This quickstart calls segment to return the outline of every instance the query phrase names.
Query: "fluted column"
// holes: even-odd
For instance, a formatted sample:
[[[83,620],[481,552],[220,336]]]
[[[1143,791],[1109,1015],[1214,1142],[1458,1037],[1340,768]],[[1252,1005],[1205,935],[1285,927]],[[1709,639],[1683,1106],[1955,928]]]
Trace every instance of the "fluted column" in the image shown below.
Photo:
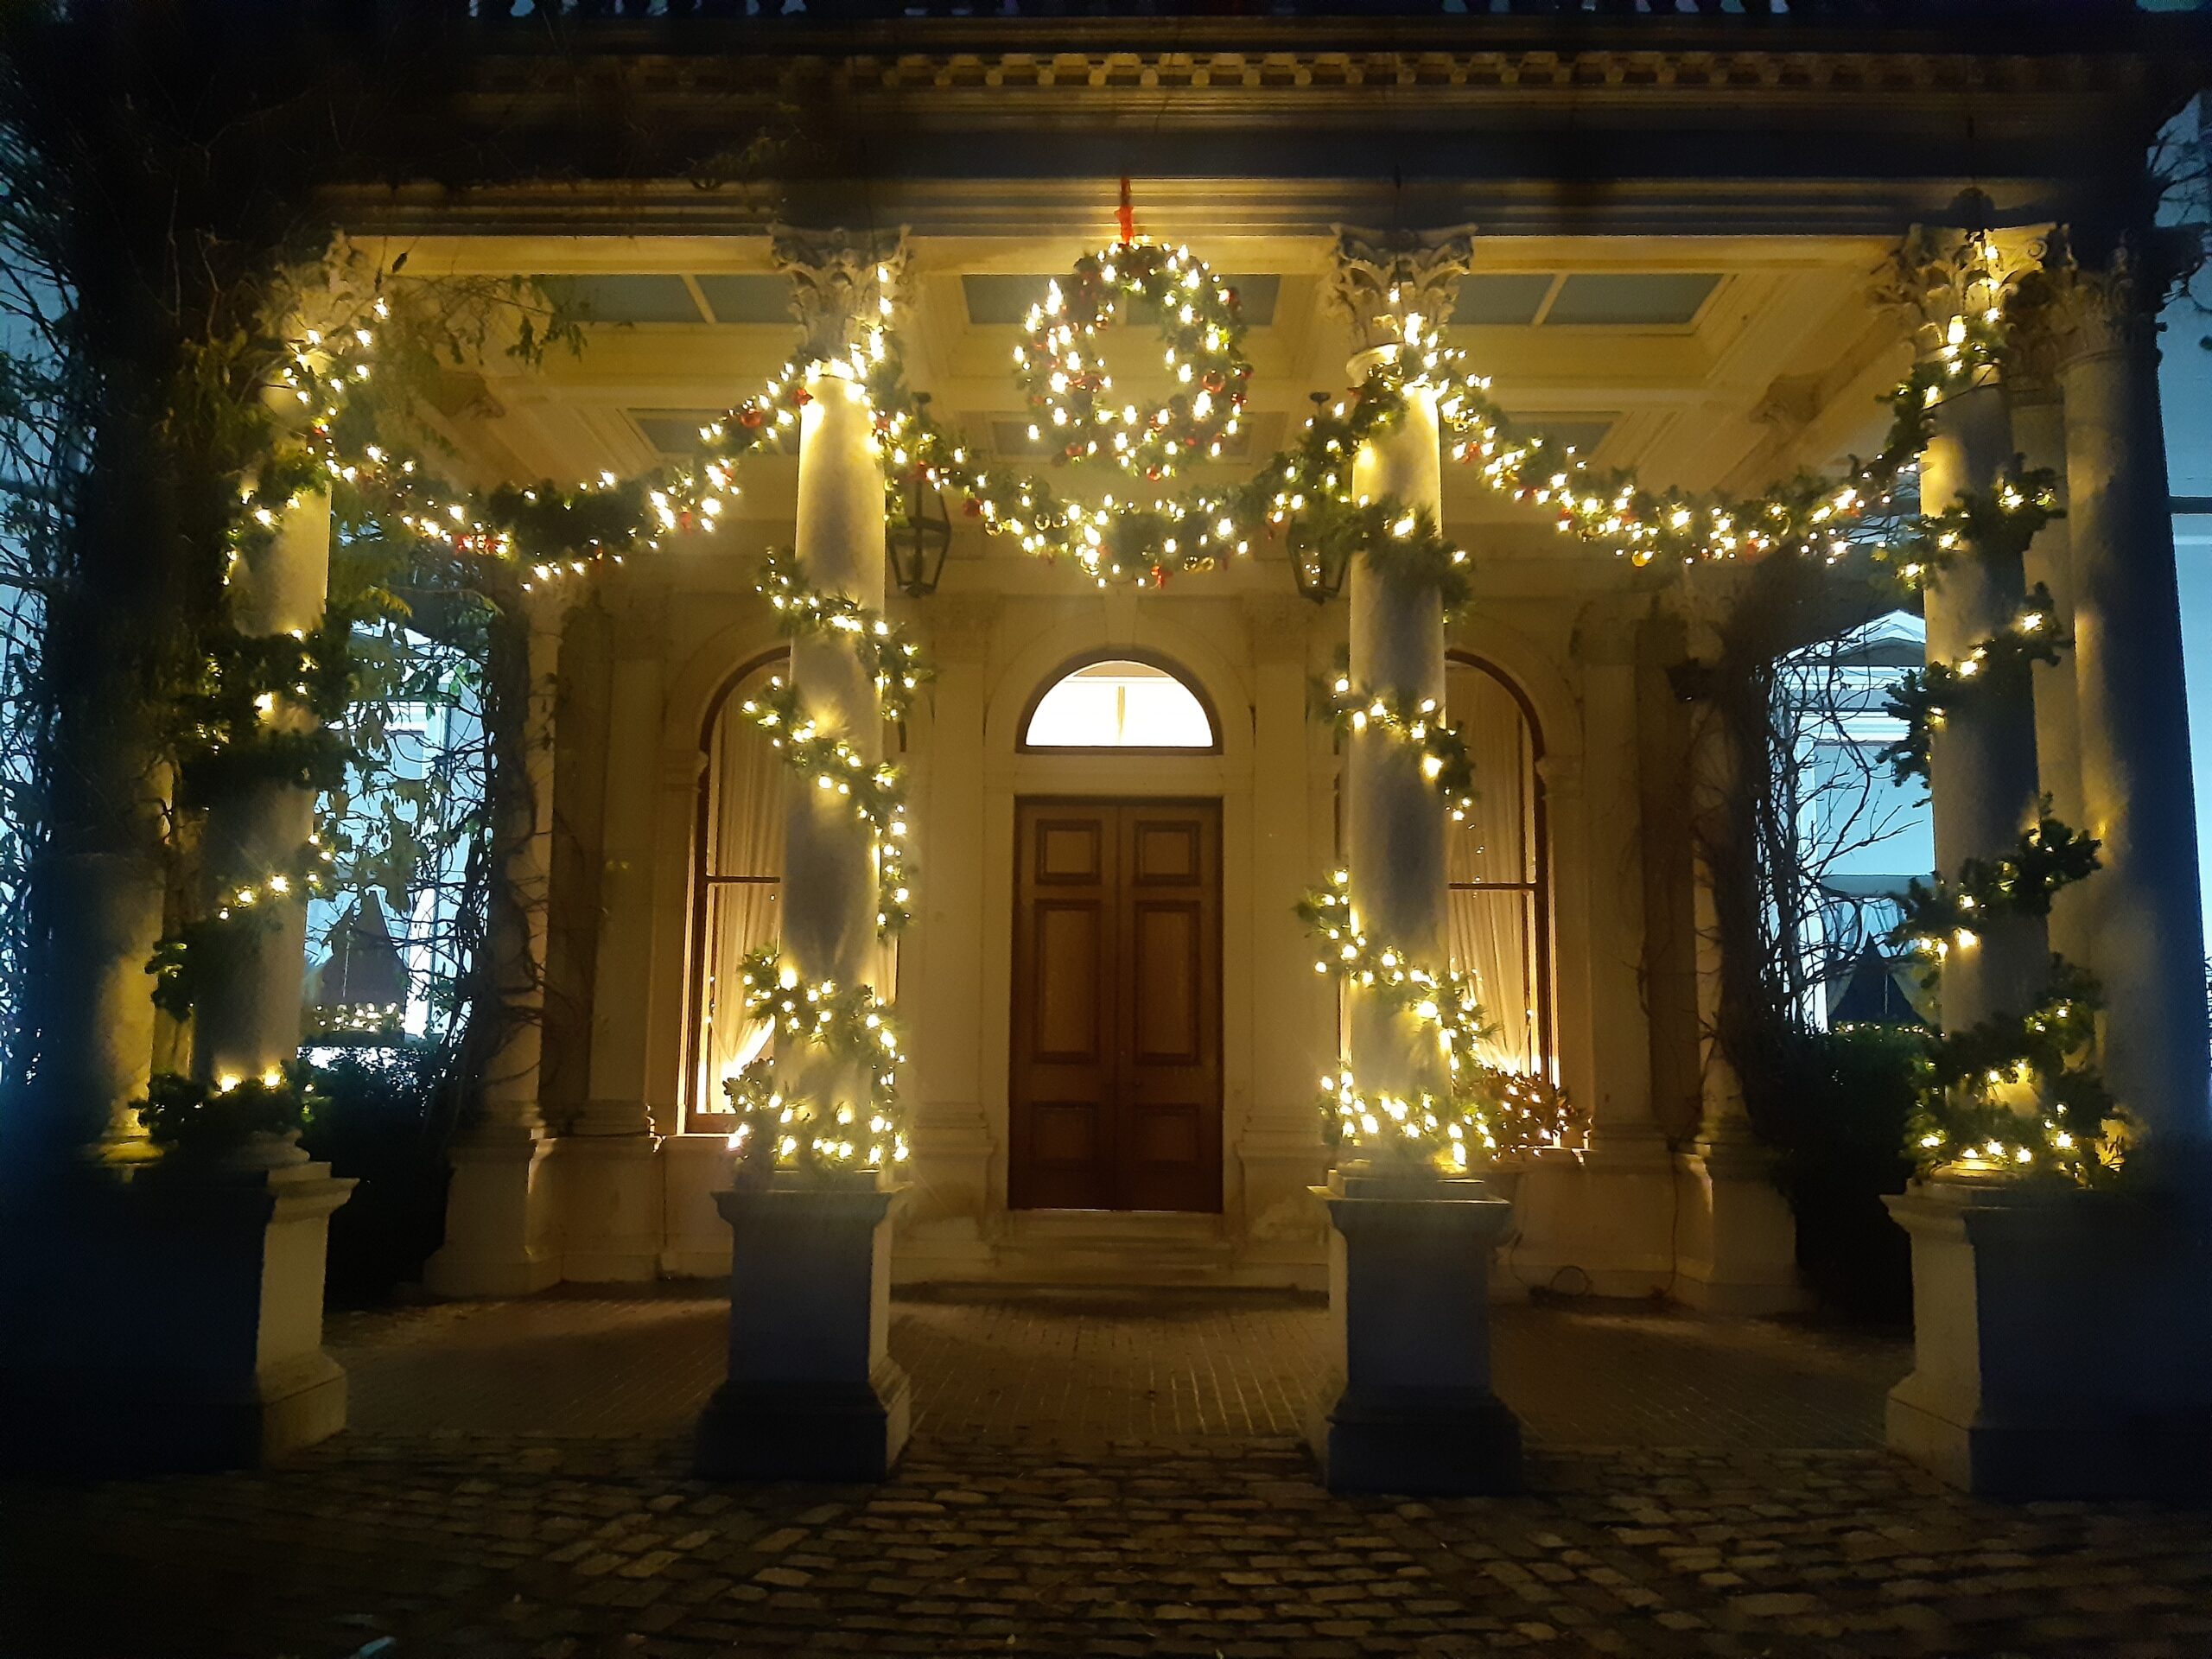
[[[1675,1161],[1679,1216],[1669,1227],[1675,1243],[1675,1293],[1694,1305],[1731,1313],[1770,1314],[1803,1305],[1796,1273],[1795,1217],[1773,1180],[1773,1157],[1754,1132],[1743,1080],[1726,1041],[1731,948],[1757,948],[1755,900],[1745,864],[1755,855],[1745,841],[1749,792],[1764,785],[1750,775],[1732,714],[1724,627],[1747,587],[1744,567],[1726,566],[1695,571],[1681,589],[1688,659],[1676,677],[1676,692],[1689,700],[1685,762],[1692,842],[1691,912],[1701,1106],[1696,1139]]]
[[[194,1009],[193,1076],[204,1084],[278,1077],[299,1051],[305,960],[307,895],[296,868],[314,830],[315,790],[285,782],[256,781],[241,785],[209,803],[201,843],[207,902],[211,910],[253,908],[255,915],[238,925],[225,972],[211,976]],[[328,496],[308,493],[282,513],[271,536],[243,548],[230,571],[226,589],[232,626],[248,637],[309,633],[321,622],[327,598],[331,529]],[[279,703],[269,718],[305,728],[312,716]]]
[[[557,1276],[557,1256],[547,1241],[550,1181],[541,1177],[546,1144],[540,1104],[555,777],[556,708],[565,600],[556,581],[518,594],[503,654],[517,654],[519,729],[493,743],[494,848],[499,867],[491,897],[486,945],[499,995],[499,1027],[482,1072],[476,1120],[453,1148],[444,1245],[426,1266],[426,1284],[442,1295],[519,1294],[543,1287]]]
[[[633,590],[613,616],[613,653],[607,703],[598,925],[592,982],[588,1098],[553,1146],[562,1278],[606,1283],[650,1279],[658,1271],[665,1205],[645,1085],[656,907],[653,875],[660,741],[664,722],[665,593]]]
[[[2102,870],[2080,887],[2088,959],[2107,996],[2102,1064],[2114,1095],[2142,1123],[2156,1170],[2158,1147],[2196,1168],[2212,1141],[2208,1096],[2202,931],[2180,617],[2157,370],[2156,317],[2164,286],[2129,247],[2093,267],[2057,257],[2048,270],[2063,393],[2082,816],[2080,825],[2101,842]]]
[[[1929,791],[1937,873],[1955,879],[1967,859],[1994,860],[2010,855],[2039,815],[2035,697],[2024,685],[1969,694],[1936,721],[1931,738]],[[1954,942],[1942,966],[1940,1016],[1946,1033],[1962,1031],[1993,1017],[2020,1015],[2038,1001],[2049,971],[2047,918],[2018,912],[1989,917],[1972,938]],[[1982,369],[1969,384],[1945,391],[1921,463],[1921,511],[1931,518],[1992,487],[2013,459],[2012,423],[1994,369]],[[2018,553],[1969,549],[1957,553],[1926,587],[1927,656],[1929,663],[1960,664],[1984,640],[2011,632],[2022,610],[2027,585]],[[2002,267],[1977,257],[1974,245],[1959,233],[1923,232],[1903,255],[1901,290],[1919,320],[1917,343],[1923,360],[1936,360],[1956,341],[1965,317],[1979,318],[1998,303]]]
[[[1425,1180],[1433,1171],[1358,1166],[1351,1147],[1325,1198],[1330,1215],[1331,1361],[1344,1379],[1341,1392],[1329,1387],[1308,1433],[1332,1491],[1467,1493],[1513,1490],[1520,1473],[1518,1421],[1491,1390],[1487,1294],[1491,1258],[1511,1217],[1510,1207],[1479,1180]],[[1371,937],[1440,971],[1446,965],[1447,810],[1423,773],[1418,751],[1370,728],[1350,735],[1340,775],[1350,898],[1355,922]],[[1346,234],[1340,238],[1335,291],[1362,346],[1349,365],[1355,383],[1448,313],[1470,251],[1467,238],[1377,240]],[[1354,559],[1350,586],[1350,672],[1356,685],[1405,706],[1445,705],[1444,613],[1436,585],[1375,567],[1364,556]],[[1352,466],[1353,493],[1443,523],[1439,418],[1434,389],[1417,380],[1404,385],[1404,413],[1363,446]],[[1349,988],[1348,1061],[1363,1092],[1446,1095],[1450,1072],[1433,1035],[1356,984]]]
[[[1402,948],[1411,959],[1440,966],[1446,959],[1448,814],[1440,795],[1423,776],[1417,751],[1371,728],[1351,733],[1345,744],[1341,777],[1344,850],[1353,914],[1367,934]],[[1349,666],[1353,683],[1411,707],[1427,700],[1442,710],[1446,689],[1443,609],[1434,584],[1375,569],[1362,556],[1352,563],[1349,581]],[[1346,366],[1351,383],[1360,385],[1376,365],[1395,359],[1402,335],[1447,315],[1469,251],[1464,238],[1427,247],[1382,250],[1348,240],[1338,268],[1337,298],[1351,316],[1359,348]],[[1435,387],[1417,380],[1405,385],[1403,416],[1364,443],[1353,462],[1352,489],[1358,498],[1393,499],[1442,527],[1440,434]],[[1363,1090],[1405,1096],[1446,1093],[1449,1079],[1443,1056],[1411,1016],[1354,984],[1347,996],[1347,1054]]]

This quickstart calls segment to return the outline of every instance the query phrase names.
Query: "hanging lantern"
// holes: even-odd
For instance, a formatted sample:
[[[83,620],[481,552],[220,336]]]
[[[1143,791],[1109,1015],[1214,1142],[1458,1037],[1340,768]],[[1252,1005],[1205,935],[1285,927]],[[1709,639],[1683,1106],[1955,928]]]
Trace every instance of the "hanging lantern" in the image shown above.
[[[893,579],[901,592],[911,597],[925,597],[936,590],[951,538],[951,525],[939,489],[918,467],[908,480],[902,520],[887,527],[887,551]],[[915,403],[925,408],[929,395],[916,393]]]

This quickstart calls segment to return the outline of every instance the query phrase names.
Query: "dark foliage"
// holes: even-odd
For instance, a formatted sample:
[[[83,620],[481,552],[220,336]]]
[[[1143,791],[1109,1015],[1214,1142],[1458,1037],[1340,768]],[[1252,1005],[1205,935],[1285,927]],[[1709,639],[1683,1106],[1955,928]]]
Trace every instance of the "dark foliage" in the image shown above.
[[[330,1162],[334,1174],[359,1180],[350,1198],[331,1220],[325,1299],[333,1306],[366,1306],[388,1301],[399,1283],[419,1280],[424,1262],[442,1243],[448,1168],[445,1148],[452,1122],[448,1057],[432,1045],[346,1051],[314,1073],[318,1096],[310,1108],[302,1143],[314,1157]]]
[[[1910,1241],[1888,1217],[1881,1197],[1903,1191],[1913,1167],[1906,1154],[1907,1130],[1916,1103],[1916,1067],[1927,1035],[1916,1027],[1866,1025],[1827,1032],[1797,1031],[1780,1035],[1764,1071],[1772,1085],[1758,1116],[1758,1128],[1779,1154],[1776,1176],[1797,1218],[1799,1266],[1822,1306],[1853,1319],[1882,1324],[1907,1325],[1912,1313]]]

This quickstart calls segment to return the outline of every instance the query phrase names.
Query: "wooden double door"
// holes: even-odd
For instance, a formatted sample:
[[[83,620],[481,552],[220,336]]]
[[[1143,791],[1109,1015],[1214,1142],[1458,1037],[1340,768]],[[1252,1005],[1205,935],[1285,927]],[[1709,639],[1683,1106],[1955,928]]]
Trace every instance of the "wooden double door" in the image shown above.
[[[1221,1207],[1220,802],[1028,798],[1017,801],[1011,1039],[1009,1203],[1011,1207],[1214,1211]]]

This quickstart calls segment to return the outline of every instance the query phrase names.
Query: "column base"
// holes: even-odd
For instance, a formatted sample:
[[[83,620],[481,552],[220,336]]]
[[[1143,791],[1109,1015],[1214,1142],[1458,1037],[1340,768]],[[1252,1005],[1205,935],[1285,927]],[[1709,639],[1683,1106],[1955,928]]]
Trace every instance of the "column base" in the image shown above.
[[[1331,1315],[1342,1389],[1308,1426],[1308,1436],[1329,1491],[1349,1493],[1491,1495],[1518,1490],[1521,1478],[1520,1426],[1490,1386],[1487,1279],[1491,1255],[1511,1221],[1511,1209],[1478,1181],[1340,1174],[1321,1193],[1332,1219]]]
[[[481,1135],[461,1141],[451,1150],[452,1173],[447,1193],[445,1242],[424,1266],[424,1286],[435,1294],[453,1298],[515,1297],[531,1294],[552,1286],[560,1277],[560,1258],[550,1238],[552,1219],[551,1177],[546,1167],[551,1144],[529,1130],[512,1129],[500,1135]]]
[[[715,1208],[715,1197],[731,1186],[733,1161],[726,1134],[706,1133],[667,1136],[659,1142],[658,1156],[664,1221],[658,1262],[659,1274],[671,1278],[721,1279],[728,1274],[730,1261],[730,1230]]]
[[[32,1203],[12,1206],[0,1244],[0,1294],[16,1338],[0,1358],[0,1468],[76,1475],[149,1474],[264,1466],[341,1431],[346,1421],[346,1376],[322,1348],[323,1273],[328,1220],[354,1186],[286,1147],[293,1162],[257,1166],[249,1160],[188,1164],[172,1157],[143,1167],[127,1182],[92,1176]]]
[[[891,1210],[898,1193],[857,1173],[804,1181],[779,1175],[772,1185],[722,1192],[715,1202],[732,1230],[728,1377],[702,1414],[696,1439],[696,1469],[704,1476],[733,1479],[880,1480],[887,1475],[905,1447],[912,1419],[908,1378],[887,1353]]]
[[[1505,1495],[1522,1487],[1521,1427],[1512,1411],[1488,1390],[1408,1389],[1357,1397],[1348,1389],[1309,1425],[1307,1435],[1325,1484],[1332,1492],[1430,1496]]]
[[[1939,1179],[1918,1183],[1886,1203],[1913,1241],[1916,1369],[1891,1393],[1886,1426],[1891,1446],[1951,1484],[1979,1495],[2015,1498],[2196,1498],[2212,1466],[2212,1335],[2202,1316],[2206,1284],[2212,1283],[2212,1224],[2196,1198],[2089,1193],[2056,1185]]]
[[[697,1472],[709,1478],[741,1480],[880,1481],[893,1469],[907,1441],[911,1426],[911,1384],[903,1369],[887,1357],[865,1383],[832,1386],[816,1382],[726,1382],[711,1398],[698,1424],[695,1463]]]
[[[552,1141],[550,1153],[560,1249],[560,1278],[571,1282],[612,1283],[651,1281],[658,1277],[664,1230],[662,1179],[653,1136],[642,1132],[620,1135],[567,1135]]]
[[[1669,1293],[1675,1281],[1676,1171],[1662,1136],[1655,1129],[1643,1135],[1626,1136],[1599,1132],[1586,1152],[1548,1149],[1534,1154],[1522,1164],[1514,1196],[1517,1238],[1502,1258],[1493,1286],[1514,1296],[1540,1290],[1611,1298],[1638,1298]]]
[[[1796,1266],[1796,1221],[1787,1200],[1771,1180],[1772,1159],[1763,1148],[1749,1141],[1700,1141],[1675,1160],[1681,1239],[1674,1294],[1688,1305],[1718,1314],[1764,1316],[1801,1310],[1809,1304]]]

